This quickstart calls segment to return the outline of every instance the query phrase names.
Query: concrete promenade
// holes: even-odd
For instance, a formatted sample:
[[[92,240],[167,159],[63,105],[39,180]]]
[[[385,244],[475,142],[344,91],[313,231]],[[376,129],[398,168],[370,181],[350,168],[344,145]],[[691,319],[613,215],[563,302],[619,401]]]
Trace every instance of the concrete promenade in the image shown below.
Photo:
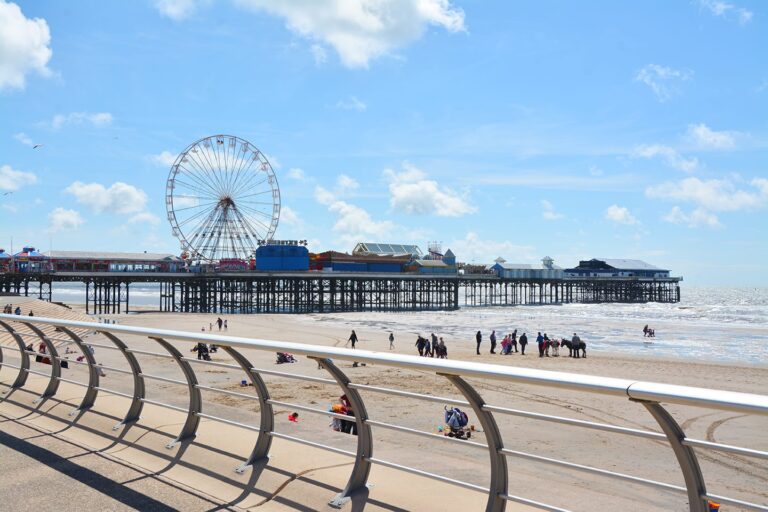
[[[80,511],[84,508],[90,510],[230,510],[293,511],[332,510],[327,501],[344,488],[353,461],[348,457],[279,439],[274,440],[273,455],[268,464],[239,474],[234,471],[253,444],[256,433],[235,426],[204,420],[194,442],[169,449],[165,447],[175,436],[184,419],[184,414],[146,405],[140,423],[126,429],[112,430],[126,409],[128,401],[121,397],[98,400],[96,409],[74,416],[68,416],[82,396],[82,388],[63,383],[57,396],[37,405],[33,403],[48,379],[31,375],[27,387],[8,393],[8,386],[2,386],[3,398],[0,402],[0,464],[3,477],[0,481],[0,510],[29,511],[35,510]],[[373,467],[369,493],[344,506],[345,510],[387,511],[412,510],[483,510],[486,500],[484,494],[383,467]],[[528,511],[529,507],[511,503],[508,510]]]

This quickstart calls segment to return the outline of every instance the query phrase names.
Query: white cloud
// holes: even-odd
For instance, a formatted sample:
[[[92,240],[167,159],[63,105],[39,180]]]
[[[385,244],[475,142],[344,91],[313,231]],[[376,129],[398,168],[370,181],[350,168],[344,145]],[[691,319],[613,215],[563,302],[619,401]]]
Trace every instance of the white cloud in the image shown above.
[[[691,202],[711,211],[736,211],[762,208],[768,204],[768,180],[761,178],[755,178],[750,184],[758,190],[756,192],[737,189],[733,182],[727,179],[721,179],[702,180],[692,177],[676,182],[666,182],[659,185],[646,188],[646,197]]]
[[[66,231],[75,230],[85,222],[78,211],[58,207],[49,213],[48,218],[49,221],[48,232],[55,233],[62,231]]]
[[[175,162],[177,157],[178,156],[168,151],[162,151],[161,153],[151,156],[151,160],[157,165],[164,167],[171,167]]]
[[[57,130],[66,125],[77,125],[87,123],[95,127],[103,127],[111,124],[113,119],[112,115],[107,112],[90,113],[84,112],[73,112],[68,114],[58,114],[54,116],[48,124],[52,129]]]
[[[337,219],[333,227],[334,232],[339,233],[341,240],[351,244],[366,239],[382,239],[392,235],[396,225],[389,221],[374,221],[368,212],[357,206],[337,199],[333,193],[317,185],[315,192],[315,198],[319,203],[328,207],[328,211],[336,215]]]
[[[299,181],[303,181],[307,178],[303,170],[299,168],[291,168],[288,172],[288,176],[292,179]]]
[[[352,68],[367,68],[371,60],[386,55],[419,39],[429,25],[441,27],[451,32],[464,31],[464,11],[453,7],[448,0],[329,0],[322,2],[311,0],[235,0],[240,6],[257,11],[264,11],[285,19],[287,27],[293,32],[312,41],[315,46],[326,45],[334,48],[345,66]],[[320,51],[313,49],[313,54]]]
[[[98,183],[91,183],[87,184],[77,181],[66,188],[65,192],[74,195],[78,203],[84,204],[97,213],[107,212],[119,214],[140,213],[144,211],[147,200],[147,194],[142,190],[122,182],[116,182],[108,188]]]
[[[689,158],[684,157],[673,148],[662,145],[656,144],[654,145],[642,145],[637,147],[633,152],[633,156],[651,159],[657,157],[662,159],[666,165],[679,170],[690,173],[695,171],[698,166],[698,161],[695,157]]]
[[[508,261],[513,262],[534,262],[538,260],[535,248],[531,246],[521,245],[515,244],[509,241],[505,241],[485,240],[481,239],[477,233],[469,231],[463,239],[455,239],[444,247],[449,248],[456,254],[458,261],[469,263],[492,263],[495,258],[501,255]]]
[[[50,76],[51,72],[47,65],[52,55],[50,44],[51,38],[49,28],[45,19],[40,18],[30,19],[26,18],[17,4],[0,0],[0,90],[23,89],[26,83],[26,75],[31,72],[35,72],[43,76]]]
[[[735,147],[735,141],[736,133],[727,131],[715,131],[711,129],[703,123],[691,124],[688,126],[687,137],[702,149],[731,149]]]
[[[550,201],[546,200],[541,200],[542,213],[542,217],[546,220],[558,220],[564,218],[564,216],[556,211],[554,205]]]
[[[679,83],[689,80],[694,76],[692,70],[677,70],[667,67],[654,64],[649,64],[638,71],[635,77],[635,81],[641,82],[648,86],[654,93],[658,100],[663,102],[668,100],[679,92]]]
[[[282,205],[280,211],[280,221],[290,226],[297,227],[303,226],[303,222],[299,215],[293,209],[288,206]]]
[[[37,182],[37,178],[34,173],[15,170],[8,165],[2,165],[0,168],[0,190],[11,191],[15,191],[26,185],[30,185]]]
[[[33,140],[29,138],[24,132],[20,132],[13,135],[13,138],[19,142],[25,145],[30,146],[34,146]]]
[[[717,216],[709,212],[705,208],[698,207],[689,214],[684,212],[680,207],[674,206],[670,212],[662,218],[663,220],[670,223],[687,226],[691,228],[695,228],[701,226],[705,226],[711,228],[721,228],[722,226]]]
[[[175,21],[180,21],[190,17],[196,12],[201,5],[209,3],[209,0],[155,0],[154,3],[156,9],[163,15]]]
[[[321,45],[317,44],[310,45],[310,51],[313,57],[315,64],[319,66],[327,62],[327,52],[325,48]]]
[[[356,97],[351,95],[348,99],[340,101],[336,103],[336,108],[347,110],[354,110],[358,112],[362,112],[367,109],[367,105]]]
[[[338,193],[342,193],[349,192],[353,191],[359,188],[359,184],[356,180],[346,175],[342,174],[338,176],[336,181]]]
[[[634,217],[626,207],[622,207],[615,204],[607,208],[604,214],[604,218],[617,224],[632,225],[640,224],[636,217]]]
[[[272,168],[276,170],[281,168],[282,167],[281,163],[276,156],[270,155],[265,153],[261,153],[268,161],[272,167]]]
[[[160,218],[153,214],[145,211],[132,216],[128,219],[127,224],[148,223],[146,224],[157,225],[160,223]]]
[[[721,0],[699,0],[699,4],[704,8],[710,11],[713,15],[725,18],[730,18],[733,14],[740,24],[745,24],[751,21],[753,17],[753,13],[747,9],[735,5]]]
[[[385,178],[389,181],[390,205],[393,210],[411,215],[420,215],[433,214],[444,217],[458,217],[478,211],[465,197],[446,187],[440,187],[436,181],[427,179],[426,174],[408,162],[403,162],[403,172],[396,172],[390,169],[384,171]]]

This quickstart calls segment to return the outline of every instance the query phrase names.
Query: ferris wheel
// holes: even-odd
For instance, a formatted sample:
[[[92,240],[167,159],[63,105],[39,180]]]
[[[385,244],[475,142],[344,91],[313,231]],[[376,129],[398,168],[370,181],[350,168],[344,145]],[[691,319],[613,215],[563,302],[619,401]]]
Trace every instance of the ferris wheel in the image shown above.
[[[166,185],[166,208],[173,235],[179,239],[182,249],[190,259],[214,261],[228,258],[247,259],[253,255],[260,240],[271,240],[277,227],[280,210],[280,193],[274,170],[266,157],[260,150],[244,139],[228,135],[215,135],[196,141],[179,154],[171,168]]]

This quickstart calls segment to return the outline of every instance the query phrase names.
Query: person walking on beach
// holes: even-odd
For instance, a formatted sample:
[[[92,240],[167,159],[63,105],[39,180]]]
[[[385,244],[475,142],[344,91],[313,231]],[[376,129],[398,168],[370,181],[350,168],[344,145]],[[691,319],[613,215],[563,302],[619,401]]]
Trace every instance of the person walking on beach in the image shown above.
[[[355,332],[355,330],[352,330],[350,335],[348,339],[348,343],[352,342],[351,343],[351,348],[355,350],[355,346],[358,341],[358,338]]]
[[[441,336],[439,340],[438,351],[438,357],[443,359],[447,359],[447,348],[442,337]]]
[[[438,338],[433,332],[431,335],[431,357],[434,357],[438,355],[437,348],[438,350]]]
[[[481,331],[478,330],[476,334],[476,343],[477,345],[476,350],[476,354],[479,355],[480,355],[480,347],[482,340],[482,336]]]
[[[419,355],[420,356],[424,356],[424,350],[425,344],[427,340],[419,335],[418,334],[417,340],[415,345],[417,348]]]
[[[228,327],[227,321],[228,320],[224,319],[223,324],[224,330],[226,331]]]
[[[539,357],[544,357],[544,338],[541,333],[539,331],[537,336],[536,341],[538,345],[539,355]]]
[[[493,330],[490,336],[490,341],[491,345],[490,348],[490,352],[491,354],[495,354],[495,348],[497,344],[497,339],[495,334],[495,330]]]
[[[217,318],[216,322],[218,326],[218,330],[221,331],[223,325],[223,321],[220,317],[218,318]]]
[[[394,336],[393,332],[390,332],[389,337],[389,350],[394,350]]]
[[[517,330],[518,329],[515,329],[511,335],[510,338],[510,345],[511,347],[510,352],[513,351],[516,353],[518,352]]]

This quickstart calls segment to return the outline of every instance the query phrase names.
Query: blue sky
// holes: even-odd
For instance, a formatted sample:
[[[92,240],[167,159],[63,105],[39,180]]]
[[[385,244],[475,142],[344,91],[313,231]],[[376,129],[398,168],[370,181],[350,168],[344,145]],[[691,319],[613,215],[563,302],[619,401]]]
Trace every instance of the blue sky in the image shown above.
[[[512,262],[533,262],[548,254],[563,267],[591,257],[639,258],[669,269],[694,284],[768,285],[768,52],[767,9],[763,3],[746,1],[540,2],[409,0],[283,2],[266,0],[0,1],[0,245],[9,251],[30,243],[38,248],[180,252],[165,213],[165,183],[171,162],[180,151],[199,138],[224,132],[249,140],[271,160],[279,182],[283,207],[276,238],[309,240],[311,250],[351,250],[357,240],[419,243],[439,240],[463,261],[489,262],[499,255]]]

